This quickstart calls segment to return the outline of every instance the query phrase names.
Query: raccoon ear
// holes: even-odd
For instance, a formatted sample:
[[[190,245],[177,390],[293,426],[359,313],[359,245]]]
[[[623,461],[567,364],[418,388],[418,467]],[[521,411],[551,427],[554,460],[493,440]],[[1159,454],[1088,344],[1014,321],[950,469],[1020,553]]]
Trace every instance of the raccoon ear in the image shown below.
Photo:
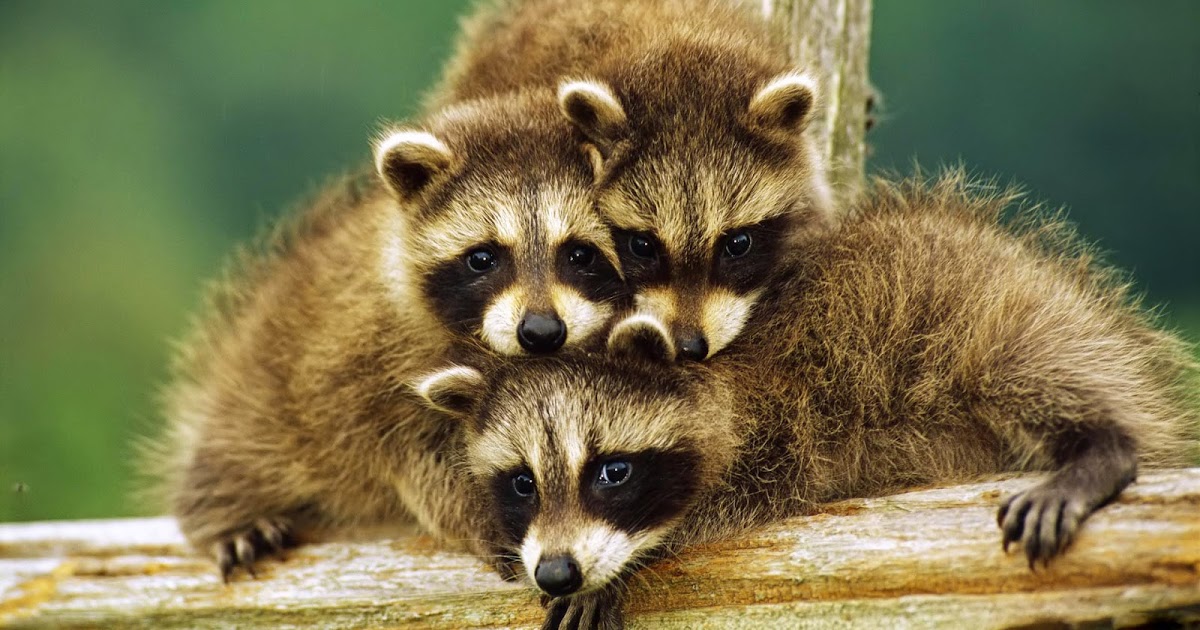
[[[608,86],[602,82],[587,80],[566,80],[560,83],[557,94],[560,110],[596,147],[603,157],[607,158],[616,144],[628,136],[627,119],[624,108]]]
[[[385,135],[375,145],[375,161],[376,171],[387,185],[402,199],[409,199],[421,193],[438,174],[446,170],[452,162],[453,155],[446,145],[431,133],[413,130],[394,130]]]
[[[658,362],[670,363],[675,360],[676,352],[674,343],[668,330],[657,318],[644,314],[636,314],[619,321],[610,331],[607,343],[610,354],[632,356]]]
[[[462,366],[451,366],[420,378],[413,386],[417,393],[431,408],[456,416],[464,416],[470,413],[483,390],[484,376],[474,368]]]
[[[752,123],[763,128],[784,131],[801,131],[807,126],[813,117],[817,98],[816,82],[808,75],[796,72],[790,72],[774,78],[755,94],[749,105],[749,116]]]

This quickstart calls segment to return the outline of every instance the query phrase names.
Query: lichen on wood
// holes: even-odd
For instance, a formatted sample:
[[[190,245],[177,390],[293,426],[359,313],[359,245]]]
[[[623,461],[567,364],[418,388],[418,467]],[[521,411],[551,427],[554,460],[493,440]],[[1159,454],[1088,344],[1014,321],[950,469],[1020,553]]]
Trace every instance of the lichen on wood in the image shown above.
[[[830,166],[830,177],[839,207],[860,191],[863,179],[866,147],[864,138],[867,118],[866,105],[871,92],[868,75],[871,5],[870,0],[761,0],[763,11],[788,42],[790,56],[799,67],[814,74],[818,81],[824,113],[809,131]]]
[[[628,609],[630,627],[873,627],[956,628],[1091,623],[1116,626],[1161,621],[1200,624],[1200,472],[1200,468],[1146,473],[1114,503],[1090,518],[1073,548],[1048,568],[1030,572],[1022,555],[1002,552],[994,515],[999,498],[1035,482],[1028,477],[841,502],[732,540],[696,548],[651,566],[631,581]],[[294,550],[284,562],[263,562],[258,579],[241,578],[224,586],[213,564],[189,550],[169,517],[102,521],[0,525],[0,625],[8,627],[124,627],[169,628],[316,626],[328,628],[373,627],[486,628],[536,626],[544,613],[534,589],[505,582],[470,555],[441,549],[426,537],[414,533],[311,545]]]

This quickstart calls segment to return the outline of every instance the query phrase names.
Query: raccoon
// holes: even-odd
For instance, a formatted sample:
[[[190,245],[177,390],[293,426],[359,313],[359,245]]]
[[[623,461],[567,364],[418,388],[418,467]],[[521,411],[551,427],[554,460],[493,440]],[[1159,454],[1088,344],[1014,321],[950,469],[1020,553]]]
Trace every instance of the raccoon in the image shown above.
[[[429,404],[464,417],[466,462],[500,527],[498,541],[551,600],[546,627],[618,627],[622,621],[622,582],[660,554],[807,511],[826,501],[895,492],[918,484],[962,482],[1002,471],[1050,471],[1046,480],[1002,502],[998,514],[1004,548],[1017,543],[1030,565],[1048,562],[1069,547],[1083,521],[1133,482],[1138,467],[1183,463],[1196,443],[1198,368],[1186,344],[1161,328],[1136,302],[1123,279],[1097,263],[1057,221],[1027,221],[1023,227],[1002,227],[997,217],[1012,196],[974,190],[956,173],[933,183],[882,184],[839,229],[813,242],[789,264],[787,279],[762,300],[744,334],[721,355],[701,364],[671,365],[674,340],[663,323],[641,313],[615,325],[608,342],[615,356],[554,357],[477,370],[458,365],[446,376],[434,372],[420,383]]]
[[[168,434],[149,449],[150,465],[184,534],[198,548],[217,558],[224,575],[313,531],[350,524],[414,520],[444,540],[482,540],[488,526],[471,507],[472,488],[461,483],[450,458],[460,437],[436,414],[403,385],[447,357],[539,352],[603,342],[608,318],[628,304],[608,231],[590,209],[588,169],[549,90],[459,104],[436,115],[419,127],[392,129],[375,145],[377,174],[360,173],[329,187],[306,211],[279,229],[261,253],[247,255],[234,273],[216,288],[210,313],[178,352],[172,384],[164,391]]]
[[[737,336],[782,257],[833,222],[833,206],[823,158],[804,131],[821,110],[814,78],[789,62],[786,47],[760,14],[745,4],[719,0],[605,0],[583,3],[570,0],[518,0],[489,3],[467,23],[443,83],[430,97],[431,106],[464,98],[503,93],[526,86],[556,86],[561,111],[574,125],[594,171],[596,207],[612,227],[624,274],[636,294],[636,308],[668,324],[681,358],[701,360],[720,350]]]
[[[570,137],[569,127],[556,117],[552,95],[545,90],[526,91],[456,104],[437,113],[422,129],[398,127],[383,134],[375,145],[375,167],[396,201],[394,240],[384,246],[393,275],[417,277],[415,282],[399,276],[391,284],[405,289],[395,294],[397,302],[420,301],[453,332],[480,338],[499,354],[544,353],[583,345],[605,331],[608,320],[629,300],[610,233],[592,207],[588,192],[587,166]],[[415,287],[416,295],[404,292]]]

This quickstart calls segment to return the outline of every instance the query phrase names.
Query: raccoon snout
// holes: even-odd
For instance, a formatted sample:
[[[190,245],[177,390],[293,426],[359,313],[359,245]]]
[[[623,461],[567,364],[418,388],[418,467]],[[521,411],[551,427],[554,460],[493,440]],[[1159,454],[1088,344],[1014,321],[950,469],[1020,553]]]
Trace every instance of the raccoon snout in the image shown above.
[[[696,332],[684,333],[678,341],[679,355],[688,360],[700,361],[707,357],[709,351],[709,347],[706,338],[702,333]]]
[[[535,571],[535,579],[538,586],[549,595],[557,597],[574,593],[582,584],[583,578],[579,568],[573,557],[569,555],[562,555],[551,557],[544,557],[540,559]]]
[[[527,351],[533,353],[547,353],[555,351],[563,345],[566,339],[567,332],[565,324],[555,315],[546,316],[534,313],[527,313],[519,323],[517,333],[519,344]]]

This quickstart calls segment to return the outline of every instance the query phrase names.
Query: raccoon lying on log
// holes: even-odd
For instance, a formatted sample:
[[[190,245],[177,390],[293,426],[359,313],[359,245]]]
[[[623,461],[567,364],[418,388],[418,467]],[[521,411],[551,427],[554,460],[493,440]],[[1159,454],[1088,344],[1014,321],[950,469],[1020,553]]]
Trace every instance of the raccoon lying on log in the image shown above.
[[[494,364],[458,364],[425,377],[415,388],[431,406],[458,416],[463,451],[445,455],[460,460],[499,531],[493,544],[511,576],[522,574],[548,598],[547,628],[616,628],[623,624],[623,582],[659,556],[807,511],[826,501],[891,493],[915,485],[963,482],[1003,471],[1049,471],[1047,479],[999,505],[1000,543],[1020,548],[1031,568],[1066,551],[1084,520],[1134,481],[1139,466],[1179,465],[1196,446],[1198,369],[1187,344],[1162,328],[1140,304],[1121,275],[1097,262],[1061,222],[1028,215],[1007,226],[999,216],[1014,196],[973,188],[956,172],[932,182],[880,183],[839,228],[795,253],[780,280],[760,302],[739,339],[720,355],[700,364],[673,364],[674,338],[660,320],[640,313],[616,324],[608,340],[612,354],[523,359]]]
[[[375,173],[350,177],[327,188],[314,203],[283,223],[261,251],[248,252],[211,293],[211,306],[178,351],[172,382],[164,393],[167,433],[149,447],[148,467],[160,481],[162,497],[191,543],[218,560],[226,576],[285,545],[303,531],[416,517],[430,532],[448,542],[479,538],[479,527],[443,451],[454,448],[459,433],[446,430],[444,419],[421,404],[404,385],[448,353],[518,354],[603,347],[611,319],[630,307],[608,228],[595,216],[588,193],[590,174],[550,89],[456,104],[411,126],[391,129],[377,142]]]

